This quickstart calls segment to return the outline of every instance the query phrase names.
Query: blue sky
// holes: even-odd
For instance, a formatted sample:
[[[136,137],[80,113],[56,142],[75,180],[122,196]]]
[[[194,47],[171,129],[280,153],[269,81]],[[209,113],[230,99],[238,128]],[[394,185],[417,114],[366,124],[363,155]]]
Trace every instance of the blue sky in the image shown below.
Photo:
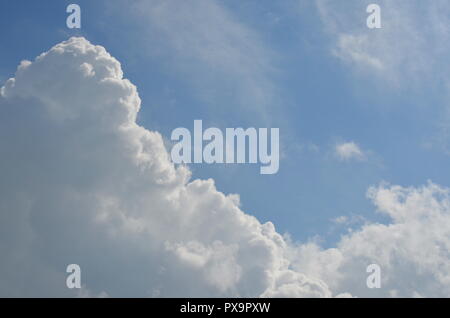
[[[0,77],[2,81],[13,76],[19,61],[32,58],[73,35],[82,35],[95,44],[102,45],[121,62],[126,77],[135,84],[143,101],[138,121],[146,128],[159,131],[168,139],[172,130],[178,127],[192,128],[194,119],[202,119],[205,127],[280,127],[282,156],[279,173],[275,175],[259,175],[259,166],[191,165],[194,178],[213,178],[220,192],[240,194],[243,210],[263,221],[271,220],[280,233],[289,232],[295,240],[303,241],[319,235],[326,246],[332,245],[347,226],[337,226],[331,220],[340,216],[360,215],[370,220],[383,220],[366,197],[366,189],[381,182],[410,186],[425,184],[428,180],[449,187],[448,155],[446,148],[445,120],[447,112],[448,96],[439,75],[433,77],[433,72],[439,72],[440,55],[433,56],[436,66],[419,79],[409,78],[411,64],[403,61],[390,70],[376,73],[366,66],[359,66],[333,53],[339,33],[349,32],[370,37],[392,36],[390,29],[370,30],[365,26],[365,6],[371,1],[349,2],[334,11],[336,15],[348,13],[346,25],[337,31],[327,24],[314,2],[298,1],[216,1],[213,6],[198,6],[195,14],[189,15],[189,7],[184,6],[176,13],[170,6],[157,18],[154,8],[144,6],[137,9],[125,1],[76,1],[82,7],[82,28],[79,32],[65,28],[65,8],[69,1],[2,1],[0,13],[0,40],[1,44]],[[366,155],[366,160],[339,160],[334,153],[336,143],[355,142]],[[417,48],[417,52],[404,51],[399,43],[397,54],[429,54]],[[387,66],[397,61],[393,58],[386,61]],[[394,45],[397,41],[389,40],[387,44]]]

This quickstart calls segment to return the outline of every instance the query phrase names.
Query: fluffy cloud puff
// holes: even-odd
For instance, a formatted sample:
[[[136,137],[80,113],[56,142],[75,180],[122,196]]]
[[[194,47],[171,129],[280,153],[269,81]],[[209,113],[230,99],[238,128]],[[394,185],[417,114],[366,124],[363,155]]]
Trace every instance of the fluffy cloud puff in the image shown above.
[[[1,90],[0,121],[1,148],[0,251],[2,258],[0,264],[1,296],[50,296],[71,295],[65,286],[65,267],[71,263],[80,264],[82,271],[83,295],[136,296],[250,296],[285,294],[293,296],[330,296],[331,292],[323,282],[310,278],[290,269],[285,240],[275,230],[271,223],[262,224],[239,209],[239,196],[222,194],[216,190],[213,180],[190,180],[190,173],[186,167],[174,167],[169,158],[160,133],[149,131],[135,122],[141,102],[135,86],[123,77],[120,63],[108,54],[103,47],[93,45],[83,38],[73,38],[57,45],[31,62],[26,60],[20,64],[14,78],[8,80]]]
[[[368,196],[376,206],[379,212],[387,216],[391,221],[386,224],[367,224],[357,231],[351,231],[341,239],[336,248],[323,250],[316,244],[312,243],[299,246],[294,251],[297,255],[297,262],[293,262],[296,268],[300,268],[310,276],[323,278],[335,293],[346,292],[363,297],[450,297],[450,189],[430,183],[420,188],[406,188],[398,186],[383,185],[369,189]],[[381,268],[381,289],[367,289],[365,280],[369,274],[365,273],[367,265],[373,263],[378,264]]]
[[[339,160],[346,161],[354,159],[355,160],[362,160],[366,159],[366,155],[364,153],[356,143],[352,142],[346,142],[342,143],[336,144],[335,149],[335,154]]]
[[[109,55],[103,47],[91,45],[85,38],[73,38],[57,45],[31,62],[22,62],[13,78],[7,81],[0,91],[0,253],[0,296],[246,296],[281,297],[380,296],[450,296],[450,191],[431,183],[419,189],[384,185],[370,189],[368,193],[378,210],[390,218],[386,224],[369,223],[345,235],[334,248],[324,249],[314,243],[296,244],[278,234],[272,223],[261,224],[258,220],[239,209],[239,196],[222,194],[216,190],[213,180],[190,180],[190,172],[185,166],[176,167],[171,163],[160,134],[148,130],[135,123],[140,104],[136,87],[124,78],[119,62]],[[74,292],[65,287],[66,266],[72,263],[81,265],[83,290]],[[366,266],[373,263],[380,264],[382,272],[382,289],[370,290],[366,287]]]

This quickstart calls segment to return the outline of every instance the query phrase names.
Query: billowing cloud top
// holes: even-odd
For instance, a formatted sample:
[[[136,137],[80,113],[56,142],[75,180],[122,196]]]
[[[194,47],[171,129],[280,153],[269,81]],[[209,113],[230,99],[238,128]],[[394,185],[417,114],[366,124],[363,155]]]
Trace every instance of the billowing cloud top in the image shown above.
[[[327,296],[331,294],[325,284],[290,270],[286,252],[286,243],[270,223],[263,224],[240,210],[237,196],[226,196],[216,190],[212,180],[189,182],[189,171],[183,167],[176,168],[171,164],[161,136],[136,124],[136,116],[141,104],[135,86],[123,77],[120,63],[108,54],[103,47],[93,45],[83,38],[71,38],[41,55],[33,62],[25,61],[21,63],[14,78],[7,81],[1,92],[2,133],[1,148],[7,150],[2,157],[1,227],[2,281],[0,295],[41,294],[42,288],[29,288],[26,284],[55,287],[48,291],[49,295],[65,294],[65,265],[78,263],[83,271],[83,282],[87,290],[96,293],[104,292],[112,296],[132,295],[151,296],[256,296],[288,291],[292,296]],[[22,276],[25,272],[36,273],[32,277]]]
[[[378,208],[392,219],[391,225],[368,224],[344,237],[336,248],[324,250],[314,243],[295,245],[276,232],[272,223],[261,224],[258,220],[240,210],[238,196],[222,194],[216,190],[213,180],[191,180],[187,167],[173,167],[160,134],[147,130],[136,123],[140,100],[135,86],[123,77],[120,63],[99,46],[92,45],[85,38],[73,38],[57,45],[31,62],[23,60],[14,76],[1,88],[0,105],[0,176],[0,296],[70,296],[75,294],[65,287],[66,265],[73,263],[81,265],[83,289],[78,296],[264,296],[321,297],[357,295],[432,296],[450,294],[450,208],[449,191],[432,184],[420,189],[383,186],[369,190],[370,197]],[[366,288],[366,265],[377,262],[382,268],[384,288],[374,292]]]

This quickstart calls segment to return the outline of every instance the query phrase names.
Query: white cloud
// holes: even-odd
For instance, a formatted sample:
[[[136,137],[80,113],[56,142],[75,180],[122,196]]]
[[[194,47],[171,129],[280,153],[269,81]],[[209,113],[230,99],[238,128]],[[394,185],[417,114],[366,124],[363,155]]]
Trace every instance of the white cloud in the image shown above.
[[[190,172],[184,167],[175,168],[170,161],[161,136],[136,124],[136,116],[140,106],[140,100],[135,86],[124,78],[119,62],[109,55],[103,47],[92,45],[84,38],[71,38],[39,56],[35,61],[21,63],[14,77],[5,83],[0,100],[0,147],[2,154],[0,161],[0,255],[0,296],[55,296],[72,295],[65,287],[66,265],[74,263],[81,265],[84,291],[81,295],[138,296],[241,296],[279,295],[331,296],[325,284],[315,279],[308,279],[290,269],[285,240],[276,231],[271,222],[264,224],[239,209],[239,198],[235,195],[226,196],[216,190],[213,180],[189,180]]]
[[[141,103],[136,87],[123,77],[120,64],[101,47],[92,45],[83,38],[74,38],[55,46],[32,62],[21,63],[13,79],[7,80],[0,98],[0,176],[0,295],[5,296],[214,296],[293,296],[297,297],[360,296],[450,296],[450,190],[431,184],[418,189],[395,186],[382,186],[370,189],[369,196],[379,210],[391,219],[390,224],[367,223],[343,237],[335,248],[323,249],[315,243],[295,244],[278,234],[271,222],[263,224],[240,209],[238,196],[217,192],[213,180],[190,180],[190,172],[184,167],[176,168],[171,164],[160,133],[149,131],[134,122]],[[83,291],[76,293],[65,288],[66,266],[73,263],[81,265]],[[382,269],[382,290],[366,289],[366,265],[378,263]]]
[[[441,80],[448,82],[448,71],[450,67],[446,54],[449,49],[449,36],[448,19],[450,11],[449,1],[439,0],[427,3],[419,1],[398,1],[380,0],[376,2],[381,8],[382,29],[370,29],[365,25],[368,14],[365,7],[374,2],[353,0],[343,2],[327,0],[316,0],[316,6],[326,30],[331,35],[333,54],[356,69],[376,78],[380,77],[391,85],[393,84],[405,86],[412,84],[422,83],[425,81],[434,83]]]
[[[389,224],[368,223],[360,229],[344,236],[335,248],[323,250],[314,243],[302,245],[296,250],[298,261],[293,263],[310,277],[320,278],[327,282],[334,294],[349,292],[360,297],[415,297],[419,295],[430,297],[449,297],[450,290],[450,190],[431,183],[420,188],[405,188],[398,186],[381,185],[370,189],[367,194],[379,211],[391,219]],[[367,289],[365,268],[372,263],[380,264],[381,268],[382,289]]]
[[[341,143],[336,145],[334,150],[336,155],[338,159],[343,161],[354,160],[364,160],[366,159],[366,155],[355,142],[346,142],[345,143]]]
[[[407,1],[398,1],[380,0],[375,2],[381,7],[382,29],[369,29],[366,25],[367,14],[366,9],[372,1],[349,0],[344,2],[328,0],[316,0],[315,5],[330,41],[330,53],[341,61],[359,76],[373,80],[369,83],[375,91],[380,87],[388,92],[390,96],[401,96],[407,105],[432,108],[428,115],[435,117],[434,131],[427,137],[423,137],[429,146],[448,153],[450,113],[449,109],[450,63],[447,54],[450,50],[450,30],[449,26],[450,2],[443,0],[425,2],[417,0]],[[422,101],[418,103],[419,99],[431,101],[429,103]],[[401,102],[397,105],[406,105]]]
[[[383,63],[380,59],[375,56],[372,56],[367,48],[368,44],[370,41],[367,36],[359,36],[344,34],[340,34],[338,40],[336,47],[333,52],[336,56],[347,62],[352,63],[360,64],[368,66],[377,70],[381,70],[385,67]]]

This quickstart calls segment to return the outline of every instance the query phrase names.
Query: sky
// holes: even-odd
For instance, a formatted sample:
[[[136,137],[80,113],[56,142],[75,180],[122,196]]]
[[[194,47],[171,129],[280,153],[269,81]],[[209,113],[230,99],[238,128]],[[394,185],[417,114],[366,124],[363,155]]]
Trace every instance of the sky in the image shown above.
[[[339,296],[380,297],[450,296],[450,245],[449,98],[450,5],[445,1],[426,2],[399,0],[356,1],[321,0],[246,1],[228,0],[76,1],[81,8],[81,29],[66,28],[66,8],[72,1],[0,1],[0,123],[2,226],[0,296],[74,295],[60,283],[70,254],[88,274],[79,296],[252,296],[325,297]],[[274,175],[260,175],[258,165],[191,164],[185,167],[170,163],[171,132],[179,126],[192,130],[194,121],[201,118],[204,127],[280,128],[280,170]],[[366,289],[366,266],[372,263],[381,264],[383,289]],[[372,3],[380,4],[382,29],[368,29],[366,7]],[[105,251],[103,259],[98,257],[95,248]],[[36,286],[51,280],[43,291]],[[40,279],[31,278],[37,273],[44,273]],[[17,267],[27,274],[20,277]]]

